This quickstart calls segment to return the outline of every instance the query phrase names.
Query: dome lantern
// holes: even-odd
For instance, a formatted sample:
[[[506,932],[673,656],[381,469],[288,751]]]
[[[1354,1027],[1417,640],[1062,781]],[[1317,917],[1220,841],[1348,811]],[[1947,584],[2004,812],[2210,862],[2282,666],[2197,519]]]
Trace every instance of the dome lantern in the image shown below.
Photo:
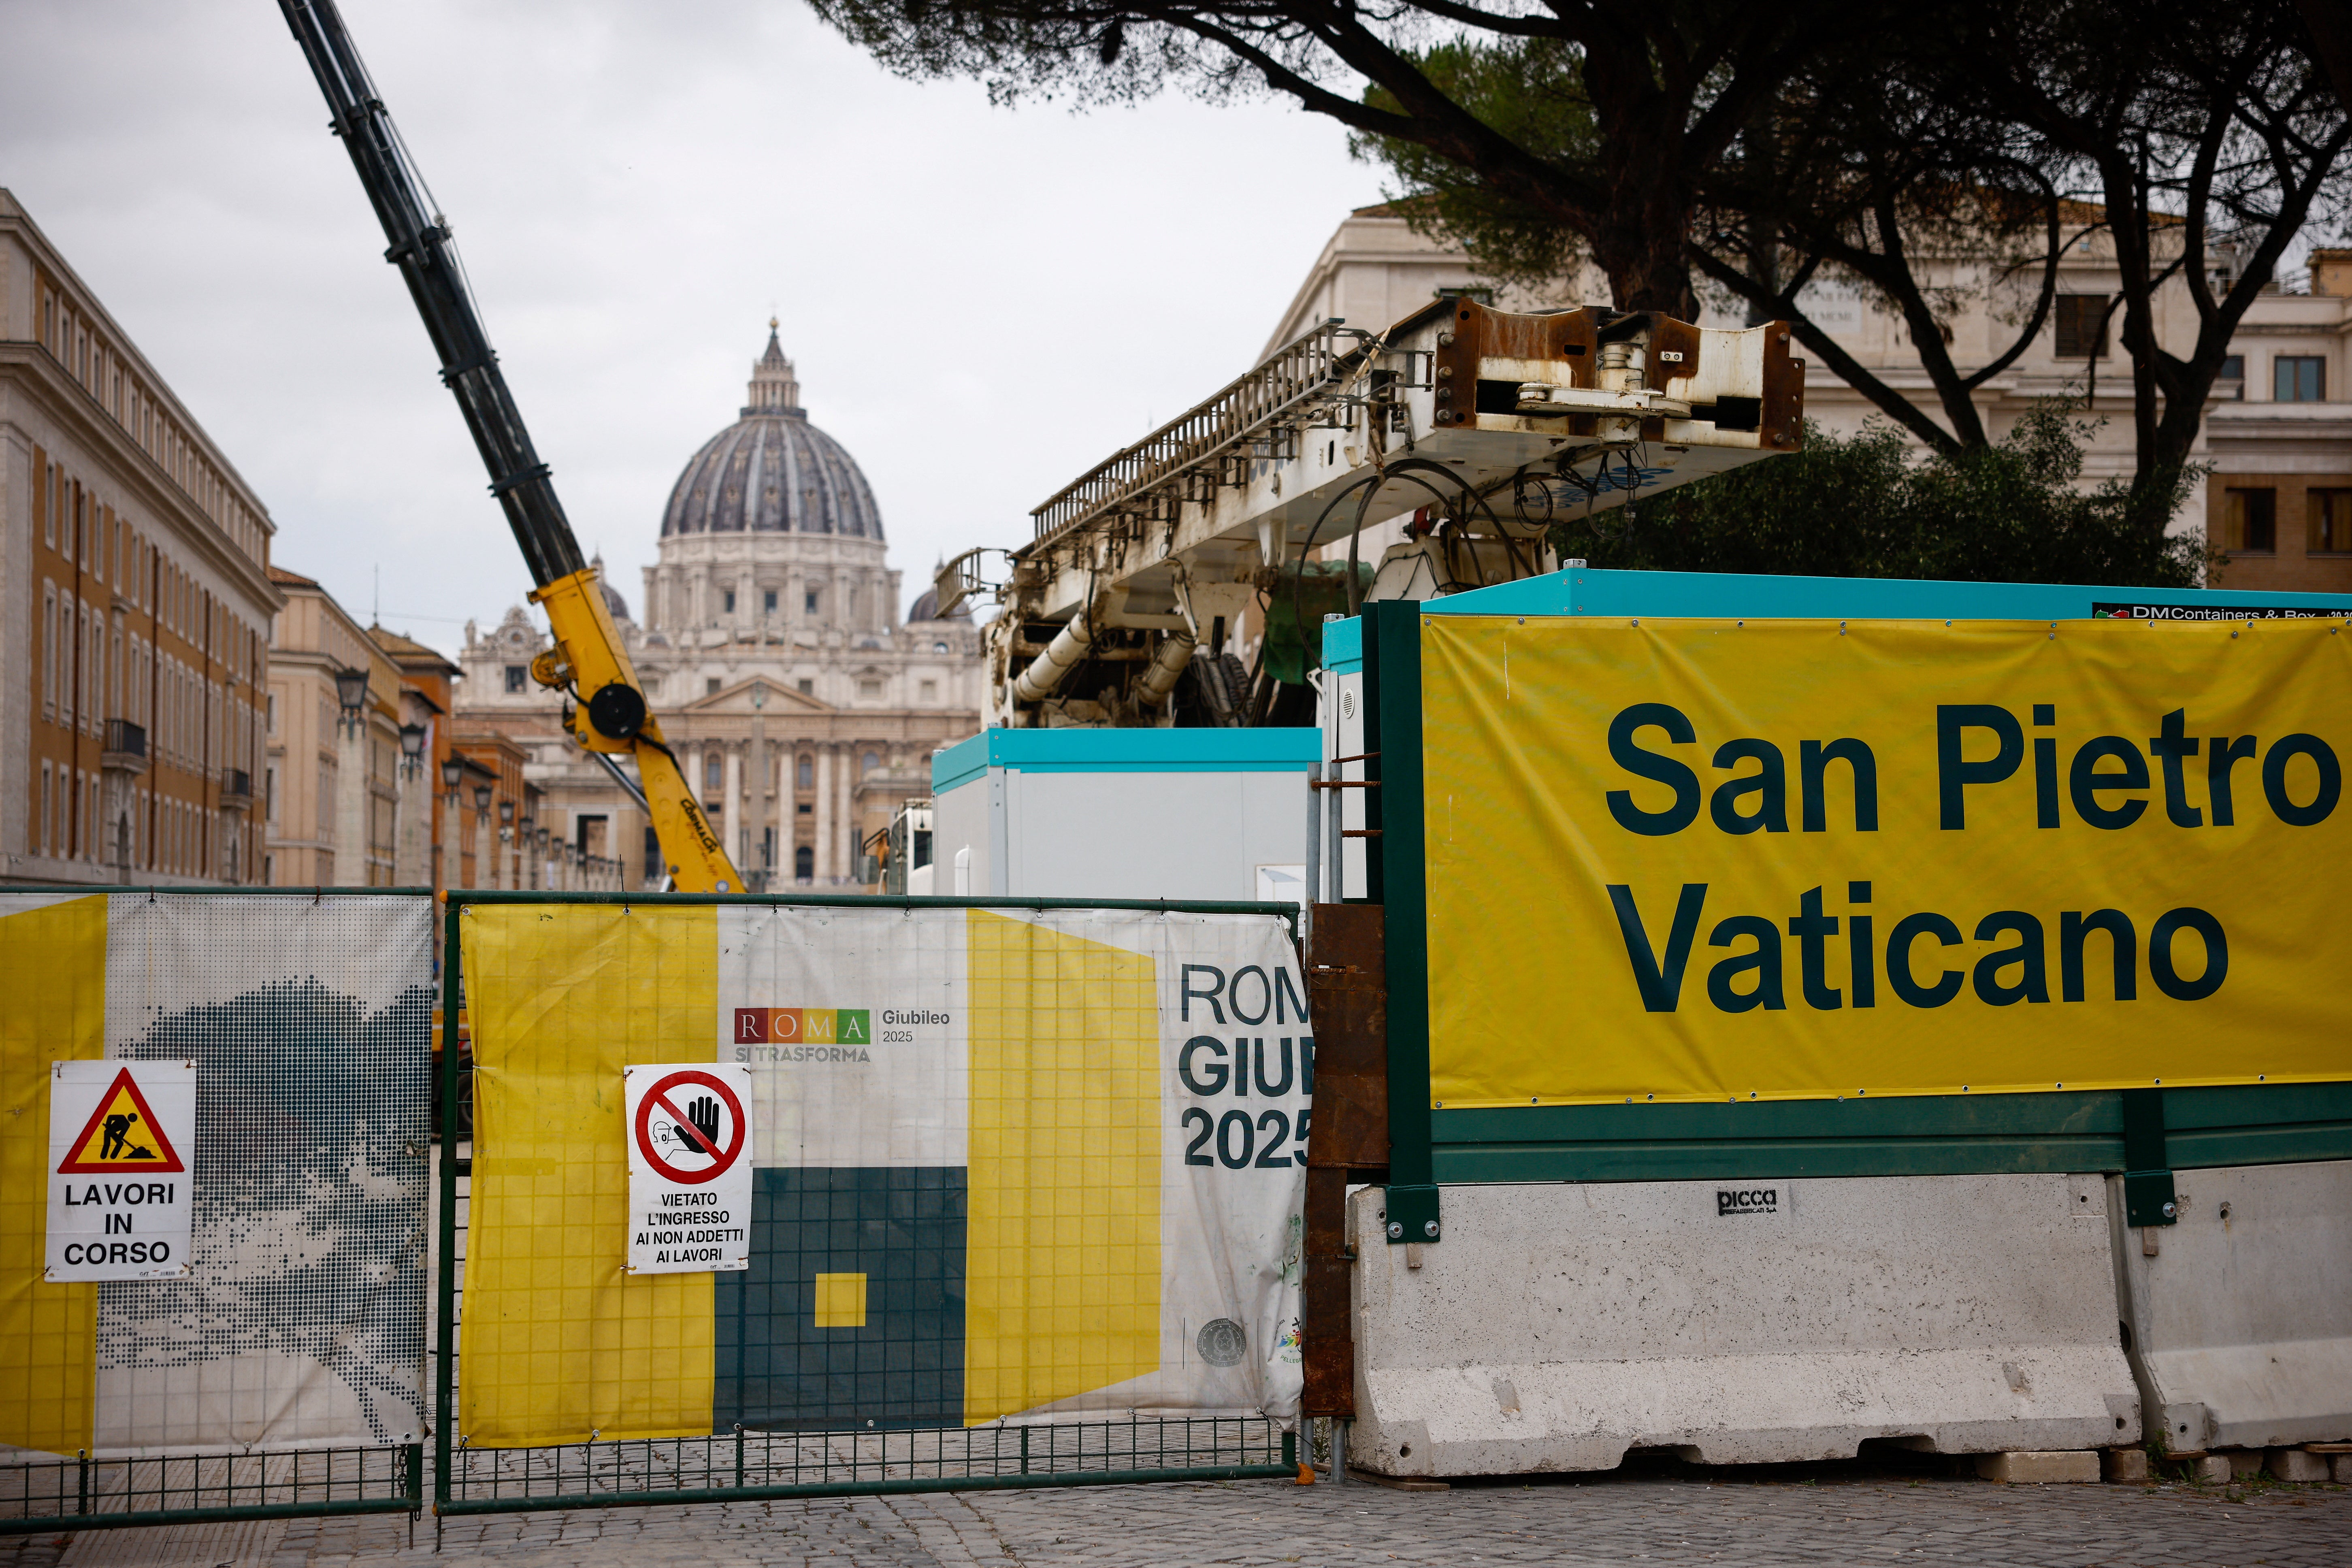
[[[742,416],[774,415],[805,418],[805,413],[799,405],[799,387],[792,363],[782,353],[777,332],[779,321],[772,316],[770,339],[763,355],[754,364],[748,393],[748,404],[740,410]]]

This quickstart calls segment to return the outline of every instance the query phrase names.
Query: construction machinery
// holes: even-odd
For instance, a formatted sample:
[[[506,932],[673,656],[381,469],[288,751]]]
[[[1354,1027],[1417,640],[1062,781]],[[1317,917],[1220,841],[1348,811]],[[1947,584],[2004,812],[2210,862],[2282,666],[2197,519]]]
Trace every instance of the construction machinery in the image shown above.
[[[983,634],[992,692],[988,722],[1008,728],[1313,723],[1308,682],[1326,615],[1353,615],[1365,599],[1426,599],[1556,569],[1546,536],[1553,524],[1801,447],[1804,369],[1783,322],[1729,331],[1695,326],[1655,312],[1580,309],[1517,314],[1444,295],[1381,333],[1327,321],[1202,404],[1108,459],[1034,510],[1033,538],[1013,551],[971,550],[947,563],[936,582],[940,613],[988,594],[1002,606]],[[1361,560],[1359,535],[1404,516],[1403,536],[1373,562]],[[1246,627],[1257,648],[1254,669],[1225,650]]]
[[[564,695],[563,728],[646,811],[659,840],[670,887],[686,891],[737,891],[743,886],[662,735],[608,609],[598,573],[583,557],[543,462],[540,461],[487,337],[451,238],[450,225],[433,202],[331,0],[280,0],[281,8],[331,108],[331,130],[342,140],[389,242],[385,258],[399,268],[441,362],[441,376],[458,404],[536,586],[530,598],[548,615],[552,646],[530,667],[535,681]],[[623,755],[635,760],[635,781],[616,762]]]

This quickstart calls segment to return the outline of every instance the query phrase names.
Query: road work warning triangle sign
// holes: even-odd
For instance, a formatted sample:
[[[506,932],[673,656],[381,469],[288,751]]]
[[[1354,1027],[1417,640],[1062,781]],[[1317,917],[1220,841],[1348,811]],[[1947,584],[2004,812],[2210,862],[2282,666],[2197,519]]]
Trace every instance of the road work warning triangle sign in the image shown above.
[[[58,1174],[140,1172],[152,1173],[179,1173],[186,1168],[154,1116],[130,1069],[125,1067],[106,1091],[81,1131],[74,1140],[66,1160],[57,1167]]]

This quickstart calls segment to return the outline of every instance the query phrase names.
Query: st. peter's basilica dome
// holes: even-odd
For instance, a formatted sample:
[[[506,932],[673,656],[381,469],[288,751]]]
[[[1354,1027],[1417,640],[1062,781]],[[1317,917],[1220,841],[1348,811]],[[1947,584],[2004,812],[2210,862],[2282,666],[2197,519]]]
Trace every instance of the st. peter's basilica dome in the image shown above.
[[[772,321],[770,342],[755,365],[747,403],[738,422],[709,441],[688,463],[672,492],[663,518],[662,537],[743,532],[826,534],[882,542],[882,523],[870,488],[854,459],[835,439],[811,424],[799,403],[793,367],[782,351]]]

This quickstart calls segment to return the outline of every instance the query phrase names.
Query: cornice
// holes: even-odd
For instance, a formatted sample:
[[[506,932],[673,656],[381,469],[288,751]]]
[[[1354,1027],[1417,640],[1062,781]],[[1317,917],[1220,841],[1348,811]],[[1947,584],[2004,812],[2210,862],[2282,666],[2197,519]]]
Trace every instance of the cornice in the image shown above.
[[[14,382],[62,426],[105,457],[108,472],[157,515],[172,519],[222,575],[244,584],[253,599],[272,615],[288,601],[267,576],[265,566],[238,550],[227,533],[103,407],[44,347],[20,340],[0,340],[0,378]],[[247,489],[245,494],[267,532],[270,530],[266,510]]]

